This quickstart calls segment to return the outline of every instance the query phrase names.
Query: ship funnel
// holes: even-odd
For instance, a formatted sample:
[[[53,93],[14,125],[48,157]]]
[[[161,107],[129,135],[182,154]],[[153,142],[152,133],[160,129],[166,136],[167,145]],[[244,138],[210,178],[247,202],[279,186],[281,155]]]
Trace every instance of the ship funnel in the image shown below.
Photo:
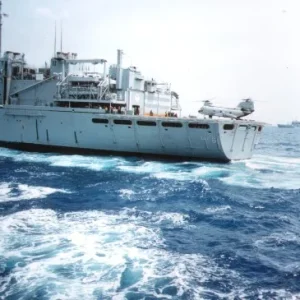
[[[123,51],[119,49],[117,51],[117,65],[119,69],[120,67],[121,69],[122,65]]]
[[[7,60],[5,62],[5,69],[4,86],[4,104],[7,105],[9,104],[9,98],[11,82],[12,70],[12,59],[8,56]],[[13,53],[10,53],[10,57],[11,55]]]
[[[119,90],[123,89],[122,88],[122,61],[123,51],[119,49],[117,51],[117,65],[116,88]],[[118,93],[118,98],[120,97],[120,93]]]

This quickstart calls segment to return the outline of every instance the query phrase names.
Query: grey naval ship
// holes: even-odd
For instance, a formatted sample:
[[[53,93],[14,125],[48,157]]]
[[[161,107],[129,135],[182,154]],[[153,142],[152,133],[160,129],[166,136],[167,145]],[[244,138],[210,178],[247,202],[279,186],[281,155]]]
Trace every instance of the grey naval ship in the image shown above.
[[[224,161],[250,159],[261,134],[263,123],[240,119],[254,111],[253,101],[249,99],[242,100],[236,109],[214,107],[208,100],[199,111],[205,118],[182,117],[178,94],[170,89],[169,84],[159,82],[152,78],[146,79],[136,67],[122,67],[123,51],[117,50],[117,64],[108,65],[106,59],[79,59],[76,53],[55,52],[49,65],[36,69],[27,65],[24,54],[7,51],[0,58],[0,146],[35,151],[59,151],[90,152],[150,154],[160,156],[171,156],[179,158],[206,159]],[[98,67],[99,71],[90,71],[85,65]]]

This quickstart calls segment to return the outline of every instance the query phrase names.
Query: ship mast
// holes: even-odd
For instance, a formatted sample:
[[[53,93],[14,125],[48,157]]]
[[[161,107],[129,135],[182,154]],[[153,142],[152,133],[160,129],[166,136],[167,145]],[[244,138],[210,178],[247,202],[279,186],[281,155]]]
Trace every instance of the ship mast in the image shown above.
[[[2,1],[0,0],[0,58],[2,55],[2,17],[8,17],[8,14],[2,13]]]

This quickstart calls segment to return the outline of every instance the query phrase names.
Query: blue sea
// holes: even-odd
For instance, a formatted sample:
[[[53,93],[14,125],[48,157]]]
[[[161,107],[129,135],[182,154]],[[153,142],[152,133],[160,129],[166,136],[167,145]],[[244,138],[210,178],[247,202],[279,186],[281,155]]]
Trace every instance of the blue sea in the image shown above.
[[[64,155],[53,153],[33,153],[0,148],[0,299],[72,299],[132,299],[300,299],[300,129],[266,127],[252,159],[224,164],[211,162],[156,160],[137,157]]]

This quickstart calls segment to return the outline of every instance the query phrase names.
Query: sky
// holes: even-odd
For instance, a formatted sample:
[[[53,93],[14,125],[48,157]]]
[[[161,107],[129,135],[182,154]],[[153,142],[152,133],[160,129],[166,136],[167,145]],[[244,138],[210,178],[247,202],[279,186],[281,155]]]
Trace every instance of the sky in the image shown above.
[[[255,113],[249,118],[272,124],[290,122],[295,119],[300,119],[300,0],[150,0],[2,0],[2,12],[10,15],[3,19],[2,36],[2,49],[24,53],[28,64],[38,67],[50,61],[54,51],[54,25],[56,21],[59,35],[61,21],[63,25],[63,52],[78,52],[78,58],[105,58],[110,63],[116,63],[116,49],[123,49],[125,54],[124,66],[134,65],[148,78],[154,78],[172,84],[172,89],[179,94],[183,115],[196,115],[202,103],[197,101],[212,98],[216,106],[235,107],[241,99],[251,97],[255,102]],[[56,46],[60,48],[60,38]]]

